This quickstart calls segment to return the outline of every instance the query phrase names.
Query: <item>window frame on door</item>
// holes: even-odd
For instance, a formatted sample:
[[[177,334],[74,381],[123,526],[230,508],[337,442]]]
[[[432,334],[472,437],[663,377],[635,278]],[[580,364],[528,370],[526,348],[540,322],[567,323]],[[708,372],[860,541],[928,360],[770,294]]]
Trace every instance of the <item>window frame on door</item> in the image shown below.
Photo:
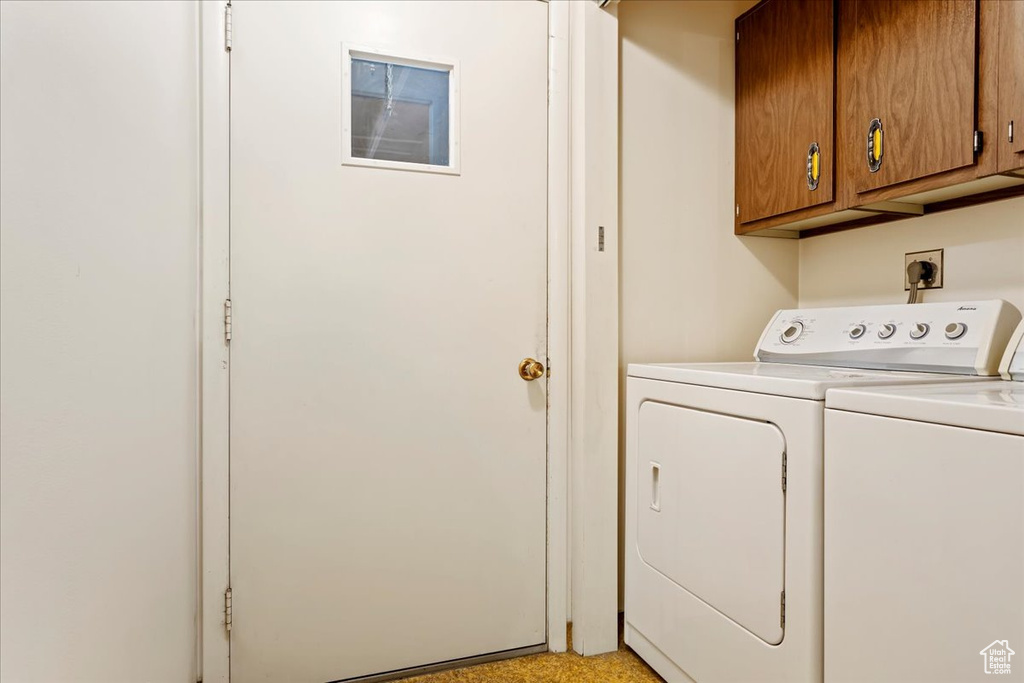
[[[453,175],[460,175],[460,84],[461,67],[458,59],[432,56],[412,55],[400,50],[382,49],[349,43],[342,43],[342,108],[342,165]],[[352,155],[352,59],[379,61],[389,64],[448,73],[448,89],[449,125],[448,136],[449,152],[447,165],[440,165],[369,158]]]

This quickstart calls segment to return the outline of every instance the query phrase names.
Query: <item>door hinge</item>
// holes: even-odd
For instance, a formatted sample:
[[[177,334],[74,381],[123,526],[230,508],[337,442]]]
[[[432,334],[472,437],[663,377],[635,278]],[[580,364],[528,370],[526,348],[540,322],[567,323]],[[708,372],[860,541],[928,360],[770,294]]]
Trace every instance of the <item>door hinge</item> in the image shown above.
[[[737,204],[735,206],[735,214],[737,218],[740,216],[740,206],[741,205]]]
[[[224,618],[225,628],[227,632],[230,632],[232,628],[232,590],[229,586],[224,593]]]
[[[224,303],[224,334],[225,342],[230,342],[232,338],[232,303],[230,299],[226,299]]]
[[[739,42],[740,40],[740,33],[738,32],[736,32],[736,42]]]
[[[784,590],[780,593],[780,628],[784,629],[785,625],[786,607],[786,594]]]
[[[1013,144],[1014,138],[1014,120],[1010,120],[1008,126],[1008,142]]]
[[[228,2],[225,7],[225,21],[224,44],[225,51],[230,52],[232,49],[232,6],[230,2]]]
[[[782,456],[782,465],[781,486],[784,493],[787,491],[787,456],[785,451]]]
[[[975,130],[973,137],[973,150],[975,154],[979,154],[982,152],[984,140],[983,132],[979,130]]]

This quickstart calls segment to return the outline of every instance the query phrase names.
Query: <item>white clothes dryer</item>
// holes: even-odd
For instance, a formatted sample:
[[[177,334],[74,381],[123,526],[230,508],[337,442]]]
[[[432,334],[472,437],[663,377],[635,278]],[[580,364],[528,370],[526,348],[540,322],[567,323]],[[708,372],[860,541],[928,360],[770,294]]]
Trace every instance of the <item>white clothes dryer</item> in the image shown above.
[[[723,682],[822,681],[822,470],[825,391],[838,387],[973,381],[997,373],[998,354],[1021,315],[1002,300],[964,304],[925,304],[780,311],[772,318],[757,345],[754,363],[659,364],[629,365],[626,401],[626,496],[625,641],[668,681]]]
[[[1001,367],[1007,381],[925,386],[908,386],[829,391],[826,398],[825,437],[825,680],[831,683],[966,683],[970,681],[1024,681],[1024,345],[1021,325]]]

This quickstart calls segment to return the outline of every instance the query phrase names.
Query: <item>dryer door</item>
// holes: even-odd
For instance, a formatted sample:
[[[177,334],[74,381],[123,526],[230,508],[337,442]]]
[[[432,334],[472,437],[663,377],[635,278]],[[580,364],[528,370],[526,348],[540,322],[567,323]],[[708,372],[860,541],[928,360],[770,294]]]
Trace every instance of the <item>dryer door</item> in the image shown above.
[[[785,497],[783,488],[784,436],[772,423],[647,401],[639,409],[637,544],[639,553],[645,563],[767,643],[776,644],[782,642],[781,593],[784,589]]]

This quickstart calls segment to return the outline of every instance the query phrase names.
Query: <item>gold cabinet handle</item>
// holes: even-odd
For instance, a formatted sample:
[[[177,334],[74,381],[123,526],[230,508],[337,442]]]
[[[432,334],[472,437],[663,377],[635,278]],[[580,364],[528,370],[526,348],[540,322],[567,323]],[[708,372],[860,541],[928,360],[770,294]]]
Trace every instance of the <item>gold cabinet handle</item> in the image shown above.
[[[816,190],[818,186],[820,177],[820,149],[818,143],[812,142],[808,150],[807,157],[806,178],[807,176],[807,186],[810,191]]]
[[[883,154],[883,130],[881,120],[875,117],[869,124],[867,140],[867,163],[869,171],[873,173],[877,172],[880,168]]]
[[[522,379],[526,381],[533,381],[544,376],[545,372],[544,364],[532,358],[524,358],[519,365],[519,374]]]

